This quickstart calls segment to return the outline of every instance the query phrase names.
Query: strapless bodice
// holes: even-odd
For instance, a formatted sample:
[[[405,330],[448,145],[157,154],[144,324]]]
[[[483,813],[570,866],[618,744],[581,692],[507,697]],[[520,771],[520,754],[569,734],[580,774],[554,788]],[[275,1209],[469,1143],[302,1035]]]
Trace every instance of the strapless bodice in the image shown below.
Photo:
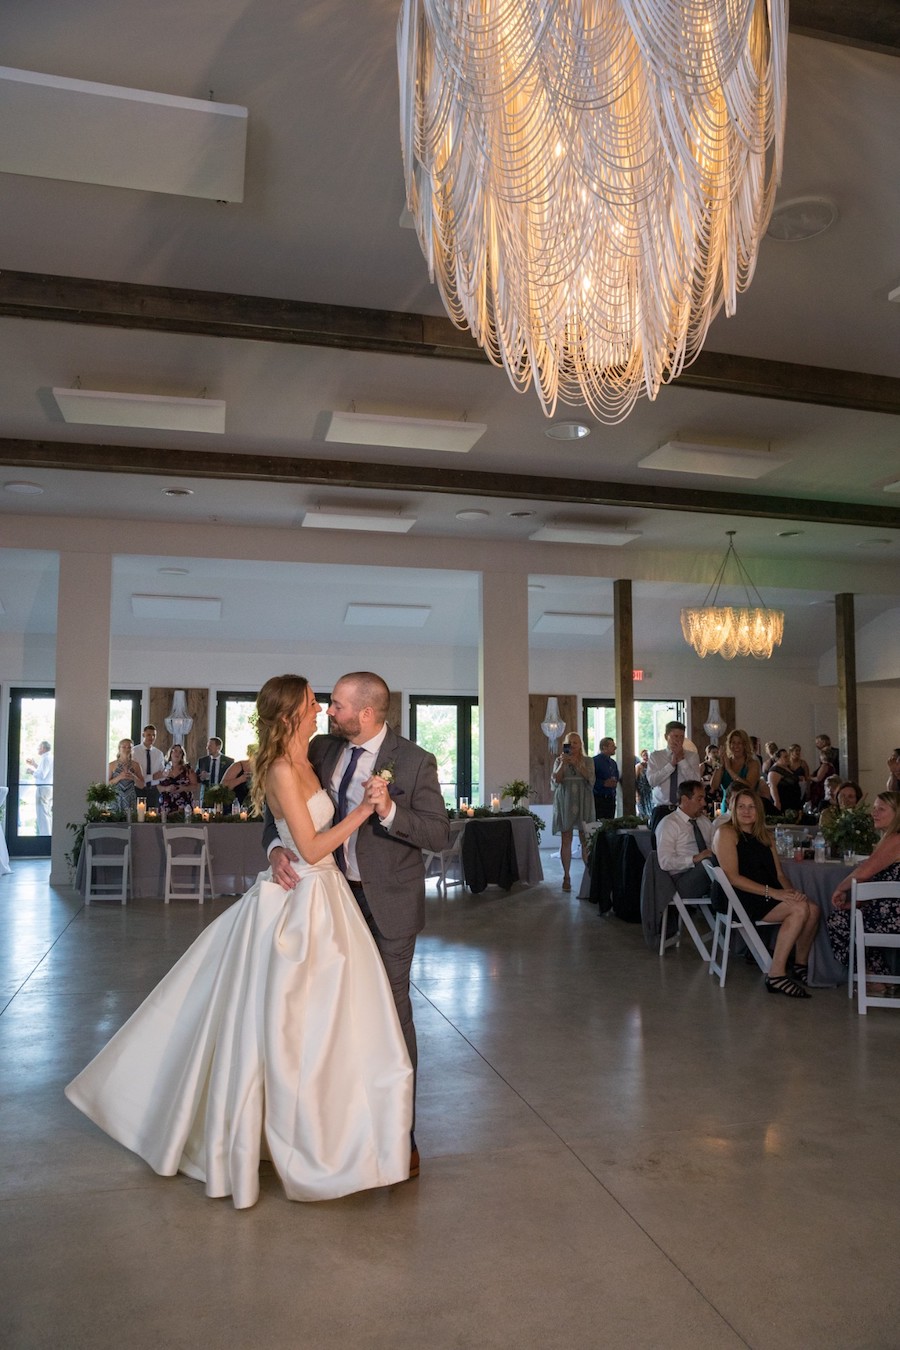
[[[307,863],[303,857],[300,849],[290,834],[286,821],[282,818],[276,818],[275,823],[282,845],[296,854],[300,860],[299,866],[295,865],[295,870],[301,875],[309,871],[337,866],[331,854],[315,864]],[[334,805],[328,792],[324,789],[320,789],[308,800],[307,805],[317,834],[330,827],[334,814]]]

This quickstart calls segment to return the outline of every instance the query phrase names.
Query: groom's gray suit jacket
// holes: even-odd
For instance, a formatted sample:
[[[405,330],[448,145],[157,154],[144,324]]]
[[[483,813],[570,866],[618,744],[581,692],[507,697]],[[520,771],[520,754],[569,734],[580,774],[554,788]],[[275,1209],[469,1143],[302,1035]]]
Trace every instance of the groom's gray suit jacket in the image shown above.
[[[391,831],[382,829],[375,814],[369,817],[357,833],[356,856],[365,896],[379,930],[386,938],[399,938],[420,932],[425,922],[423,848],[439,852],[449,844],[449,820],[439,785],[435,757],[389,728],[375,761],[375,772],[391,764],[394,776],[390,791],[397,808]],[[309,758],[323,786],[329,788],[336,765],[347,743],[344,738],[321,734],[310,741]],[[273,817],[266,810],[263,846],[267,848],[276,835]]]

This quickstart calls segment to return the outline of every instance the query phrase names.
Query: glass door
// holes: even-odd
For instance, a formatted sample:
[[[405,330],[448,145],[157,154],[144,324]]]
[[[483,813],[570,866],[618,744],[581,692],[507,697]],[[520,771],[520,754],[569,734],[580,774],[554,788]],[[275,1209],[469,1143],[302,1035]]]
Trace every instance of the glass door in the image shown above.
[[[55,694],[52,689],[13,689],[10,698],[8,753],[9,780],[4,825],[10,855],[20,857],[49,857],[53,814],[53,748],[55,705]]]
[[[475,697],[442,697],[410,696],[410,738],[436,757],[441,791],[447,804],[456,809],[461,796],[476,804],[480,802],[479,764],[480,744],[479,740],[480,710]]]

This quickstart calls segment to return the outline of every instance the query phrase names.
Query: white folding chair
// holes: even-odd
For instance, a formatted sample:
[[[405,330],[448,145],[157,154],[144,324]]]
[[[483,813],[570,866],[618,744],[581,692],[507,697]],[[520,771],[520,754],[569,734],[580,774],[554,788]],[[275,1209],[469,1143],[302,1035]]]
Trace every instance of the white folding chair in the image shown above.
[[[164,831],[166,858],[164,901],[168,904],[172,898],[194,900],[203,905],[206,883],[209,887],[210,898],[215,897],[207,830],[206,826],[167,826]],[[184,879],[186,871],[190,875]]]
[[[461,849],[463,830],[461,829],[453,833],[449,847],[441,851],[422,850],[427,877],[430,868],[437,862],[440,870],[437,882],[438,894],[443,889],[445,895],[448,886],[464,886]],[[457,878],[449,878],[448,871],[456,865]]]
[[[866,947],[900,949],[900,933],[866,932],[860,904],[876,899],[892,898],[900,899],[900,882],[858,882],[854,879],[851,884],[851,900],[849,934],[848,975],[848,996],[852,997],[855,980],[857,986],[858,1012],[865,1015],[869,1006],[900,1008],[900,1000],[882,995],[870,995],[867,991],[867,982],[895,985],[900,984],[900,975],[866,975]]]
[[[676,890],[672,900],[663,912],[660,933],[659,955],[662,956],[669,947],[679,947],[683,924],[687,930],[702,960],[709,963],[712,950],[707,945],[707,940],[711,940],[715,932],[716,916],[711,907],[710,896],[695,898],[681,896]],[[690,913],[691,909],[702,913],[708,926],[707,934],[701,935]],[[670,908],[675,908],[677,916],[677,925],[674,933],[667,936],[668,916]]]
[[[115,899],[125,906],[128,893],[133,890],[133,884],[129,825],[86,825],[83,843],[85,851],[85,904],[90,905],[92,899]]]
[[[771,965],[771,956],[759,934],[758,927],[780,925],[763,920],[756,924],[752,922],[722,868],[704,859],[704,866],[711,878],[719,884],[728,902],[726,913],[716,912],[709,965],[709,974],[719,977],[720,988],[725,983],[732,935],[736,932],[741,936],[763,974],[768,975]],[[721,956],[717,953],[721,942]]]

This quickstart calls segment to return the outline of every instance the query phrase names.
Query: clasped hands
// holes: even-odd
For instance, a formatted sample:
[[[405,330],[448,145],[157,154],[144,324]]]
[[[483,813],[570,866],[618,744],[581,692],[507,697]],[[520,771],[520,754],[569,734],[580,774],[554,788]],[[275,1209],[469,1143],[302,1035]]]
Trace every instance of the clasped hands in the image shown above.
[[[389,814],[392,804],[387,780],[377,775],[375,775],[364,782],[364,802],[369,803],[376,814],[382,819]]]

